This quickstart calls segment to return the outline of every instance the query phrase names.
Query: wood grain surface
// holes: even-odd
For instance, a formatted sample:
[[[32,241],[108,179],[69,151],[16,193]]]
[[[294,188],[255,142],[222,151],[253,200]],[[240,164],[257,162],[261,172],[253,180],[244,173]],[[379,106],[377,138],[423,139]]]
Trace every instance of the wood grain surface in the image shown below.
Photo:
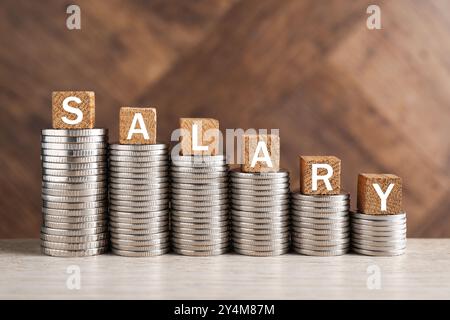
[[[38,237],[41,220],[40,203],[40,129],[51,127],[51,92],[61,90],[95,90],[97,110],[96,125],[110,128],[110,141],[117,141],[119,107],[126,105],[152,105],[158,108],[158,135],[162,141],[169,141],[172,130],[177,128],[179,117],[202,117],[219,119],[221,128],[279,128],[281,139],[281,166],[290,170],[293,187],[299,184],[298,155],[334,155],[342,160],[342,186],[352,194],[353,206],[356,199],[357,174],[361,172],[390,173],[403,177],[404,207],[408,214],[408,235],[424,237],[450,236],[450,142],[450,71],[450,2],[446,0],[347,1],[343,0],[210,0],[206,1],[80,0],[82,30],[68,30],[65,25],[67,1],[4,0],[0,13],[0,38],[3,46],[0,52],[0,101],[2,112],[0,119],[1,168],[0,185],[0,238]],[[382,30],[366,29],[367,5],[380,4],[382,12]]]
[[[371,257],[352,254],[336,257],[314,257],[291,254],[274,257],[251,257],[233,254],[210,257],[189,257],[172,254],[146,258],[128,258],[109,254],[85,258],[58,258],[41,255],[38,240],[0,240],[0,299],[209,299],[416,299],[450,299],[450,239],[408,239],[408,247],[405,255],[394,257]],[[69,290],[66,283],[73,272],[67,274],[68,267],[78,267],[80,272],[80,290]],[[376,289],[367,285],[370,276],[374,276],[374,270],[379,270],[380,288]]]

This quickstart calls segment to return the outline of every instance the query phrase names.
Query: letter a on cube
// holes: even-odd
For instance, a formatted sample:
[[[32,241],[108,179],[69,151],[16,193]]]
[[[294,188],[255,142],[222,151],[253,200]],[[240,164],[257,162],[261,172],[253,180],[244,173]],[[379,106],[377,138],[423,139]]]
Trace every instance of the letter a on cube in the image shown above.
[[[95,94],[91,91],[57,91],[52,93],[52,124],[54,129],[89,129],[94,127],[95,123]]]
[[[362,173],[358,175],[357,196],[357,208],[360,213],[371,214],[397,214],[402,213],[402,179],[396,175],[390,174],[378,174]]]
[[[280,165],[280,139],[278,135],[256,134],[243,134],[243,163],[241,168],[243,172],[275,172],[279,171]]]
[[[333,195],[341,193],[341,160],[334,156],[300,156],[300,191],[302,194],[313,195]]]
[[[120,133],[119,140],[120,144],[155,144],[156,142],[157,121],[156,108],[150,108],[122,107],[120,110]]]

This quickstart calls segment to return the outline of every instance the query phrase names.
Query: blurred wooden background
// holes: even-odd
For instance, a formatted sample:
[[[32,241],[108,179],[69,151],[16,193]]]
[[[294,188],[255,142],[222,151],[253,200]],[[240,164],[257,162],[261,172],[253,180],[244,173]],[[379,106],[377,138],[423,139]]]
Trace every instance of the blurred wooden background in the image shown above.
[[[51,91],[56,90],[95,90],[97,105],[97,127],[110,127],[110,141],[118,140],[118,111],[120,106],[158,106],[160,141],[168,141],[172,130],[177,127],[179,117],[214,117],[220,120],[221,128],[280,128],[283,166],[291,170],[293,186],[298,187],[298,155],[332,154],[342,159],[344,187],[356,197],[356,181],[358,172],[381,172],[397,174],[404,179],[404,206],[409,215],[409,236],[426,237],[450,237],[450,231],[450,146],[450,0],[349,1],[345,0],[284,0],[132,1],[106,0],[60,1],[3,0],[0,13],[0,100],[2,115],[0,119],[1,164],[0,187],[0,238],[38,237],[41,220],[40,205],[40,129],[51,126]],[[65,27],[66,7],[73,3],[81,5],[82,31],[70,31]],[[366,28],[366,7],[374,2],[382,8],[382,30],[370,31]]]

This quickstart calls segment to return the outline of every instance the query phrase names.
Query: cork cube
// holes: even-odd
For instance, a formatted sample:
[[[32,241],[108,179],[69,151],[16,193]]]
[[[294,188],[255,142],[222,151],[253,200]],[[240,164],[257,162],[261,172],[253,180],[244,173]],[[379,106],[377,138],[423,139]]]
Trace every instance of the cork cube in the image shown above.
[[[155,108],[145,108],[123,107],[120,109],[119,144],[156,144],[157,117]]]
[[[358,175],[357,196],[357,208],[360,213],[371,214],[398,214],[403,212],[402,207],[402,179],[396,175],[390,174],[376,174],[362,173]]]
[[[53,128],[58,129],[89,129],[94,127],[95,123],[95,94],[91,91],[57,91],[52,93],[52,120]]]
[[[208,118],[180,118],[181,139],[181,155],[208,155],[212,156],[219,155],[220,151],[220,141],[219,120]]]
[[[243,161],[241,169],[244,172],[277,172],[280,168],[280,139],[278,135],[256,134],[245,134],[242,136],[243,140],[243,148],[242,152],[243,156]],[[266,159],[268,154],[270,161],[266,161]]]
[[[334,156],[300,156],[300,191],[302,194],[313,195],[333,195],[341,193],[341,160]]]

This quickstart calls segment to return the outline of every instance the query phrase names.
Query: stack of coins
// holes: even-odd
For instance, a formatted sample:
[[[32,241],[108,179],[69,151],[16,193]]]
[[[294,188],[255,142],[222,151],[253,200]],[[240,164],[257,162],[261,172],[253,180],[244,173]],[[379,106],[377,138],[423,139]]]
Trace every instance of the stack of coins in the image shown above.
[[[230,238],[229,230],[228,181],[228,168],[225,162],[225,157],[221,155],[215,156],[176,156],[172,158],[171,177],[172,188],[171,203],[171,214],[172,242],[175,253],[193,256],[207,256],[223,254],[228,250]]]
[[[352,213],[352,247],[354,252],[361,254],[373,256],[393,256],[405,254],[406,249],[406,213],[390,215],[380,215],[357,213]]]
[[[41,242],[42,252],[47,255],[72,257],[79,256],[90,256],[105,253],[108,248],[107,217],[107,152],[108,134],[106,129],[43,129],[41,139],[42,176],[43,224],[41,231]]]
[[[317,256],[330,256],[343,255],[349,251],[350,243],[350,219],[349,215],[350,203],[350,198],[349,194],[330,195],[306,195],[298,193],[292,193],[292,238],[294,250],[298,253],[306,255]]]
[[[234,250],[238,253],[245,255],[256,256],[271,256],[285,254],[289,249],[289,172],[282,170],[278,172],[254,173],[246,173],[234,169],[231,174],[232,208],[232,239]]]
[[[169,185],[169,164],[168,147],[164,144],[149,144],[145,145],[131,144],[110,144],[110,151],[110,228],[112,252],[118,255],[134,257],[145,257],[165,254],[170,250],[169,233],[169,204],[170,198]]]

